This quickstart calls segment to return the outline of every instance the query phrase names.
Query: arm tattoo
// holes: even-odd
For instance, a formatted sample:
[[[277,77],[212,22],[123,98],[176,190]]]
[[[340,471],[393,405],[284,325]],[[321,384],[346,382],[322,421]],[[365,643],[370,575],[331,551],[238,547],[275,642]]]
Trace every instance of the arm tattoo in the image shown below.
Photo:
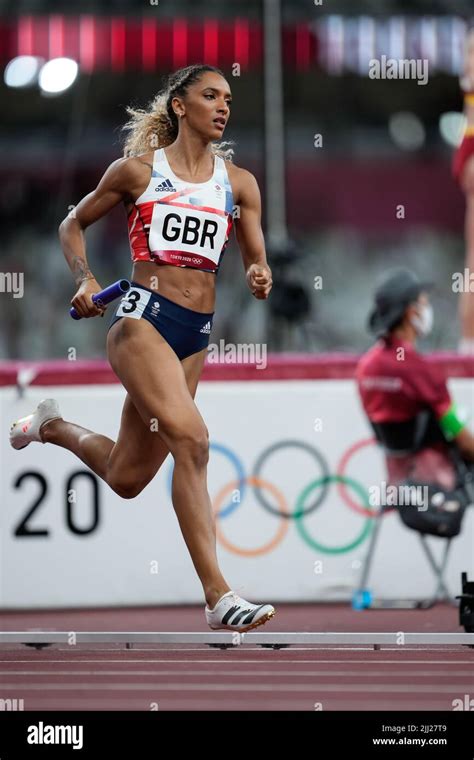
[[[95,279],[92,273],[84,259],[79,256],[75,256],[72,261],[72,269],[76,284],[79,285],[86,279]]]

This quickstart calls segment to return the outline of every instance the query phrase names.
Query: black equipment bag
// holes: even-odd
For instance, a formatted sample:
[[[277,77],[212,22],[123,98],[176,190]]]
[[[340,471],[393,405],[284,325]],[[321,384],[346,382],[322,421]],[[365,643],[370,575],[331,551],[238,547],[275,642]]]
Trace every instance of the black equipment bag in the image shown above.
[[[443,489],[437,484],[408,480],[402,485],[409,488],[408,494],[410,498],[406,499],[396,507],[404,524],[408,527],[424,534],[434,535],[440,537],[450,538],[458,535],[461,530],[463,517],[469,500],[464,489],[459,488],[449,491]]]

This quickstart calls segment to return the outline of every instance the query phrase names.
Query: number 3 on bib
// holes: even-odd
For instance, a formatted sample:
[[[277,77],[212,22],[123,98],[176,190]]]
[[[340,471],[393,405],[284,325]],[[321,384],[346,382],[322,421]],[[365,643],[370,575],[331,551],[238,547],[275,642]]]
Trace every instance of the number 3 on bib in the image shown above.
[[[145,307],[149,300],[152,294],[148,291],[137,288],[134,288],[129,290],[123,298],[117,311],[115,316],[125,316],[137,319],[140,319],[143,314]]]

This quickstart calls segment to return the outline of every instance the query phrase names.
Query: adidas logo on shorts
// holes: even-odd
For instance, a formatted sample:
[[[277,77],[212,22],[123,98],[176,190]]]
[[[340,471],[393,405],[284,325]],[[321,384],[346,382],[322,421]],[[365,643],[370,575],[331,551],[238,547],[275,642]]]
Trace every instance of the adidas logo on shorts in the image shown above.
[[[169,179],[166,179],[166,180],[158,185],[155,189],[156,192],[171,191],[176,191],[176,188],[174,187]]]
[[[210,334],[211,330],[211,323],[209,320],[200,330],[201,333]]]

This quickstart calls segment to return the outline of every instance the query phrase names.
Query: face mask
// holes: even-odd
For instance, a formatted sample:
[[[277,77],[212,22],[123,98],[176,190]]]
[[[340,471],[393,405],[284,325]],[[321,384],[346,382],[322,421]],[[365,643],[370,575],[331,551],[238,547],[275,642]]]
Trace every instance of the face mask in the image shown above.
[[[419,336],[427,336],[431,332],[433,324],[433,310],[431,304],[423,304],[420,308],[419,314],[412,317],[411,319],[411,323]]]

